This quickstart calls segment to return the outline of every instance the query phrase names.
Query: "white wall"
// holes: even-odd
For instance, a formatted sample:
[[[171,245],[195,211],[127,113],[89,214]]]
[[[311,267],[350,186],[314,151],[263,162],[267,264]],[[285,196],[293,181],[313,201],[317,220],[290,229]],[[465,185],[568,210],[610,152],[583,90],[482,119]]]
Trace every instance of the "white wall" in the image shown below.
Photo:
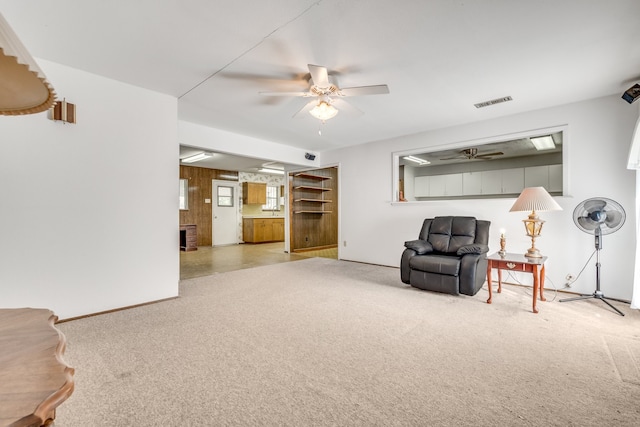
[[[398,267],[404,241],[417,238],[423,218],[441,215],[469,215],[492,221],[490,247],[492,251],[498,250],[499,228],[507,229],[507,250],[524,253],[530,245],[521,222],[526,216],[524,212],[509,213],[515,199],[410,202],[392,204],[392,152],[410,150],[562,125],[568,125],[565,143],[568,159],[566,164],[569,189],[568,196],[556,198],[564,211],[539,213],[546,222],[536,245],[548,257],[546,288],[563,287],[567,273],[577,275],[594,250],[594,237],[582,232],[574,225],[572,216],[575,206],[586,198],[607,197],[621,203],[627,212],[627,223],[616,233],[604,236],[601,254],[602,272],[602,289],[608,297],[631,299],[635,238],[634,234],[635,212],[635,173],[626,169],[628,150],[638,112],[616,96],[603,98],[482,122],[335,150],[321,153],[324,164],[340,163],[340,255],[343,259]],[[571,290],[576,292],[591,293],[595,290],[595,256]]]
[[[26,116],[0,117],[0,307],[45,307],[51,309],[62,319],[177,296],[179,273],[178,226],[178,186],[177,99],[39,59],[39,64],[60,96],[77,105],[77,124],[64,124],[47,119],[47,113]]]
[[[295,165],[317,167],[321,160],[319,155],[312,161],[305,159],[305,150],[277,143],[204,126],[184,121],[179,121],[178,126],[179,140],[180,144],[204,149],[208,149],[224,153],[257,158]]]

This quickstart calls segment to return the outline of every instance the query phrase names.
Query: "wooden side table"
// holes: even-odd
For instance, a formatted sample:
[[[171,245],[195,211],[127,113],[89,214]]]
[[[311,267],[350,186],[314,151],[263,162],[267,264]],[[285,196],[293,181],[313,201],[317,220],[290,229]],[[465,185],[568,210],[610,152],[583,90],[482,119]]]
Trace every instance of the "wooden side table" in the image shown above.
[[[501,293],[502,270],[506,270],[531,273],[533,277],[533,301],[532,312],[539,313],[536,305],[539,291],[541,301],[547,301],[543,294],[544,285],[546,256],[539,258],[529,258],[521,254],[507,253],[501,256],[498,252],[487,257],[488,262],[487,271],[487,279],[489,295],[487,302],[490,305],[492,301],[492,268],[498,269],[498,293]]]
[[[49,426],[54,422],[56,408],[72,394],[74,387],[73,377],[74,369],[65,364],[62,358],[66,342],[64,336],[54,325],[57,318],[50,310],[42,309],[20,308],[22,309],[0,309],[0,426],[22,427]]]

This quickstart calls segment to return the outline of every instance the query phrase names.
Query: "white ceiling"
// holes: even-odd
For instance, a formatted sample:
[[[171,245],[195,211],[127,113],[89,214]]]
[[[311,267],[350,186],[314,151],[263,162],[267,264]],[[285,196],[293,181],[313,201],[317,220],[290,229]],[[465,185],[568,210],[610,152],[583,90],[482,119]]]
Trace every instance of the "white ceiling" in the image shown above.
[[[315,151],[389,138],[613,94],[619,94],[640,79],[640,0],[501,0],[483,1],[461,0],[273,0],[263,1],[231,0],[0,0],[0,9],[33,56],[66,65],[178,97],[180,119]],[[325,65],[341,87],[387,84],[391,94],[346,98],[361,114],[344,110],[323,125],[306,113],[291,118],[309,99],[260,96],[259,91],[306,90],[307,64]],[[513,101],[477,110],[472,104],[510,95]]]

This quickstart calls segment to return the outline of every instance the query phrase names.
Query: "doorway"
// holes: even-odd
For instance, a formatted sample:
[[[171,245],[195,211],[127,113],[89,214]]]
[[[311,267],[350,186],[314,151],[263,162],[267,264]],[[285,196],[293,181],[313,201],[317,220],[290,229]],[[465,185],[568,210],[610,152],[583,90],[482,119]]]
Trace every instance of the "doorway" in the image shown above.
[[[213,246],[222,246],[236,244],[238,243],[239,217],[239,183],[223,180],[212,180],[212,242]]]

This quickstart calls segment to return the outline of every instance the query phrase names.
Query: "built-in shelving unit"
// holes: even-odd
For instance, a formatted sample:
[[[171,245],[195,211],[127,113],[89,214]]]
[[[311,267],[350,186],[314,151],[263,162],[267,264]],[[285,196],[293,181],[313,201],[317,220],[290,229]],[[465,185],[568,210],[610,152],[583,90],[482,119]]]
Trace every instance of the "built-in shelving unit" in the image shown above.
[[[293,186],[294,194],[294,214],[327,214],[333,212],[329,210],[325,210],[325,205],[333,202],[326,197],[332,189],[324,187],[324,182],[333,178],[326,176],[316,175],[304,172],[294,174],[294,182]]]

